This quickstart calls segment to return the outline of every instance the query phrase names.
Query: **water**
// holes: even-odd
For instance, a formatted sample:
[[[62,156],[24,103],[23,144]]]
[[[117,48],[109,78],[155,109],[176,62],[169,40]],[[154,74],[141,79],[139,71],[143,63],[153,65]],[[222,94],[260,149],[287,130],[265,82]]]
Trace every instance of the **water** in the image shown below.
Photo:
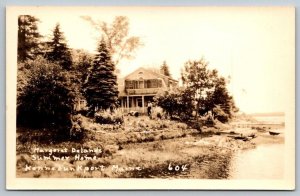
[[[254,116],[255,119],[260,122],[265,123],[284,123],[285,121],[285,116]]]
[[[232,162],[230,175],[230,179],[262,179],[260,180],[267,179],[279,179],[283,178],[284,172],[284,144],[269,144],[267,145],[260,145],[253,149],[242,151],[237,152],[236,156],[233,158]]]

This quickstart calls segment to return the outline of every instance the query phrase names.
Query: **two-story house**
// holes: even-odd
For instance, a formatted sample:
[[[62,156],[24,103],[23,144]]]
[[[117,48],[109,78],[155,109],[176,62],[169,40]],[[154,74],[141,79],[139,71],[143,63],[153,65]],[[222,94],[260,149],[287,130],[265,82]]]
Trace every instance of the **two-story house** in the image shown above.
[[[178,85],[178,81],[171,78],[162,74],[141,67],[136,70],[124,78],[118,78],[119,101],[120,107],[123,112],[137,111],[144,114],[147,110],[147,105],[148,101],[152,102],[154,97],[158,92],[171,89]],[[87,108],[87,104],[85,99],[83,97],[79,97],[74,106],[75,111],[79,111]]]
[[[155,95],[160,91],[171,89],[177,86],[178,82],[170,77],[164,75],[141,67],[136,70],[122,79],[118,79],[118,83],[119,97],[121,109],[125,112],[128,112],[134,110],[144,114],[147,110],[147,105],[148,101],[152,102]]]

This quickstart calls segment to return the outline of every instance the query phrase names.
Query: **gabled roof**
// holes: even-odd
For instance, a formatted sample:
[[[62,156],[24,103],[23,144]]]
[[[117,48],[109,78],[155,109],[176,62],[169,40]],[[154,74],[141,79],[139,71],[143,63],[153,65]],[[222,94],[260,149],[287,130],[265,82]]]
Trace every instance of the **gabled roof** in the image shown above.
[[[157,78],[161,78],[174,81],[177,82],[178,82],[178,81],[168,76],[162,75],[164,74],[157,73],[151,70],[141,67],[137,69],[123,78],[125,79],[125,80],[130,78],[134,76],[140,72],[146,73],[145,72],[148,74],[143,74],[144,78],[146,75],[146,79]]]

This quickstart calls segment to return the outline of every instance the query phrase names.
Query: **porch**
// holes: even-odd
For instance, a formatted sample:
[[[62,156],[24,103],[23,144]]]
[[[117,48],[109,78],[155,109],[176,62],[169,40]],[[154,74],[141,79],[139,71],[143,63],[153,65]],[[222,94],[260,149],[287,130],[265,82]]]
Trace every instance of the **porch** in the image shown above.
[[[130,95],[122,97],[119,98],[120,102],[120,108],[122,112],[127,113],[131,111],[136,111],[142,114],[148,113],[147,112],[147,105],[148,101],[153,102],[153,99],[154,95],[146,95],[148,96],[142,95]]]

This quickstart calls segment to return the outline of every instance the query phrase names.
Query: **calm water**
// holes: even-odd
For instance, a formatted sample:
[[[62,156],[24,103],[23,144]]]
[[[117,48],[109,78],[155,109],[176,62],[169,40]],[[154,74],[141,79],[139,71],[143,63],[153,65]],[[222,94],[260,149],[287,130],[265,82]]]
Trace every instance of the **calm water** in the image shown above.
[[[255,119],[261,122],[268,123],[281,123],[285,122],[285,116],[254,116]]]
[[[278,179],[283,178],[284,172],[284,144],[270,144],[266,145],[260,145],[253,149],[242,151],[237,152],[236,156],[233,158],[231,171],[230,173],[231,179]]]

